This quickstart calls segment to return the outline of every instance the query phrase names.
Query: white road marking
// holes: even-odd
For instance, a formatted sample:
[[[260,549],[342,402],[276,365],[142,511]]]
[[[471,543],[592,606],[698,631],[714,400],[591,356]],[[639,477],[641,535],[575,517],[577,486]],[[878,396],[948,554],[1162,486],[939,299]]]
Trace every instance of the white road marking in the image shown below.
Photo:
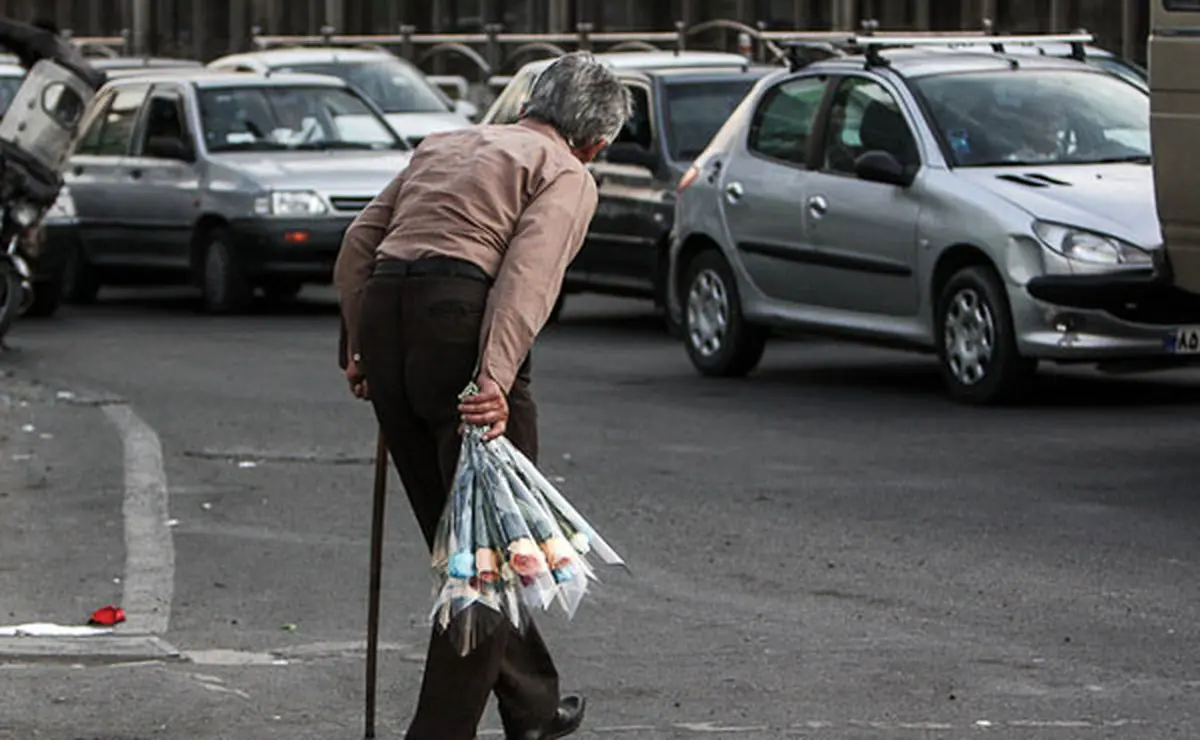
[[[122,606],[126,614],[126,622],[119,628],[121,632],[157,635],[166,634],[169,624],[174,584],[174,544],[168,521],[168,492],[161,445],[158,434],[125,404],[110,404],[103,407],[106,416],[118,428],[124,448],[124,476],[125,488],[123,508],[126,557]]]

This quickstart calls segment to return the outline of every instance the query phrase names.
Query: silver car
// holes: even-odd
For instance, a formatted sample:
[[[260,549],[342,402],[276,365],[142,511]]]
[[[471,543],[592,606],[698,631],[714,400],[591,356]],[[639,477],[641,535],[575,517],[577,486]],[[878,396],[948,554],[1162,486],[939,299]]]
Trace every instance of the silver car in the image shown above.
[[[1168,273],[1156,211],[1150,158],[1148,97],[1142,90],[1096,67],[1076,61],[1020,54],[894,49],[814,63],[761,80],[681,181],[670,259],[670,308],[684,323],[686,351],[701,374],[720,376],[746,375],[758,364],[771,329],[800,330],[937,353],[947,388],[959,400],[984,403],[1012,397],[1025,387],[1040,360],[1153,368],[1200,358],[1200,309],[1166,285]]]
[[[201,71],[186,73],[173,71],[110,81],[89,108],[68,166],[66,190],[46,227],[49,249],[64,253],[63,291],[74,303],[93,300],[102,284],[191,283],[202,287],[205,307],[217,314],[245,309],[257,287],[269,297],[284,299],[295,295],[304,283],[329,283],[343,233],[355,216],[411,159],[411,151],[368,100],[337,78],[312,75],[259,76]]]

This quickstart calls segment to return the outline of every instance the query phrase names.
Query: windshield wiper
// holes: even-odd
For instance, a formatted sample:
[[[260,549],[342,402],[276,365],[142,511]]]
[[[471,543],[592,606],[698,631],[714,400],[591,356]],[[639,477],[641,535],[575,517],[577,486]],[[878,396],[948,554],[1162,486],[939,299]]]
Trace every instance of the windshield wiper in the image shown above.
[[[288,148],[299,150],[306,150],[317,151],[345,149],[364,150],[371,150],[377,148],[377,144],[363,142],[333,141],[335,142],[310,142],[294,145]]]
[[[1152,159],[1151,155],[1126,155],[1124,156],[1119,156],[1103,158],[1088,161],[1087,164],[1121,163],[1152,164]]]
[[[255,141],[251,142],[246,142],[230,143],[222,145],[218,148],[211,149],[214,153],[238,151],[268,151],[285,150],[289,148],[285,145],[277,142],[267,141]]]

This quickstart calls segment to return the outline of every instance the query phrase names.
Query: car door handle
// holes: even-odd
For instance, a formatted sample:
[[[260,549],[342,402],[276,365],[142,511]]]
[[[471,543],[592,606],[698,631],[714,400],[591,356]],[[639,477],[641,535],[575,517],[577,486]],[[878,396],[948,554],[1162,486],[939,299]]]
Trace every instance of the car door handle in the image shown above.
[[[142,170],[138,169],[134,169],[129,172],[130,179],[139,180],[142,176]]]
[[[726,200],[732,204],[736,203],[741,199],[744,194],[744,188],[740,183],[732,182],[727,185],[725,189]]]
[[[827,212],[828,208],[828,204],[826,200],[823,196],[814,196],[808,199],[807,203],[810,213],[816,218],[822,218]]]
[[[84,171],[84,167],[81,165],[76,165],[73,169],[73,174],[77,176],[82,175]]]

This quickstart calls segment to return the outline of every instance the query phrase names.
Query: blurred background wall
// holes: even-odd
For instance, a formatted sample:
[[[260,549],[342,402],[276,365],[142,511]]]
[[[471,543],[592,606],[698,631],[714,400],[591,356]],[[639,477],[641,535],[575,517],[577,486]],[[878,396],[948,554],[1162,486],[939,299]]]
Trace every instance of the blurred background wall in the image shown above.
[[[77,36],[116,36],[126,32],[131,49],[141,53],[205,59],[248,47],[253,26],[268,34],[313,34],[330,25],[340,33],[396,33],[402,25],[414,26],[417,33],[480,33],[488,24],[501,24],[506,32],[573,32],[579,22],[591,23],[596,31],[671,31],[678,20],[690,24],[716,19],[736,20],[774,30],[855,29],[861,19],[874,18],[880,22],[880,31],[978,29],[983,18],[990,18],[1000,32],[1063,32],[1082,27],[1096,35],[1099,45],[1144,63],[1149,10],[1146,0],[0,0],[0,15],[27,20],[46,16]],[[725,48],[736,43],[736,34],[718,31],[691,39],[690,46],[698,48]],[[447,62],[439,56],[435,65],[443,68]]]

